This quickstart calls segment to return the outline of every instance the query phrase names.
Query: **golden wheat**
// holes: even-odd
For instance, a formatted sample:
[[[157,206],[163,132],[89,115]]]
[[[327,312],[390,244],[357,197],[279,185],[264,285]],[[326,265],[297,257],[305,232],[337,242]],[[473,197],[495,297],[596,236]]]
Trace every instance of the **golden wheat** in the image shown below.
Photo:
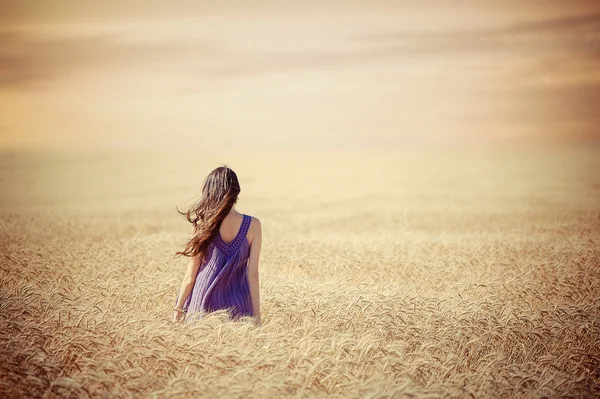
[[[367,153],[204,156],[196,154],[143,153],[4,153],[0,159],[0,230],[1,276],[0,392],[2,397],[320,397],[592,397],[600,395],[600,160],[594,151],[447,151]],[[218,312],[191,326],[171,325],[170,313],[185,267],[185,260],[172,258],[190,232],[173,208],[197,194],[204,175],[222,161],[235,168],[243,186],[238,209],[261,218],[265,234],[261,267],[263,328],[254,328],[249,322],[228,322],[226,312]]]

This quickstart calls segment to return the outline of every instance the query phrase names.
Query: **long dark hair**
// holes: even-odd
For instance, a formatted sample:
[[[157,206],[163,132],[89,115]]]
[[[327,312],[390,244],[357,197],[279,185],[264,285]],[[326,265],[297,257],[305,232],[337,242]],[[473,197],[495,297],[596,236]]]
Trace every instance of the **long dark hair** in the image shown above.
[[[200,199],[189,208],[185,213],[176,208],[178,212],[185,217],[187,221],[193,225],[193,232],[192,237],[187,243],[183,250],[176,252],[176,256],[199,257],[204,260],[209,245],[219,232],[220,227],[222,222],[237,201],[240,190],[239,182],[236,174],[229,166],[223,165],[213,170],[206,178],[204,182]]]

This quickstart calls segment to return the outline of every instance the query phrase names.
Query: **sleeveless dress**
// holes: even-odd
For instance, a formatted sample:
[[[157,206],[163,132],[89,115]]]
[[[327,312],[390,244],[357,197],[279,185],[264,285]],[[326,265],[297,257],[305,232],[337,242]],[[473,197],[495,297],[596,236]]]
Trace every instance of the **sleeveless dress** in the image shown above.
[[[217,310],[226,309],[230,311],[233,319],[237,319],[244,316],[252,316],[252,309],[247,271],[249,255],[249,243],[246,237],[252,219],[250,215],[243,214],[243,220],[240,228],[234,240],[229,243],[224,242],[219,232],[209,246],[206,255],[206,260],[200,267],[193,288],[183,306],[186,311],[185,324],[202,317],[203,314]],[[180,291],[175,302],[176,304],[179,297]]]

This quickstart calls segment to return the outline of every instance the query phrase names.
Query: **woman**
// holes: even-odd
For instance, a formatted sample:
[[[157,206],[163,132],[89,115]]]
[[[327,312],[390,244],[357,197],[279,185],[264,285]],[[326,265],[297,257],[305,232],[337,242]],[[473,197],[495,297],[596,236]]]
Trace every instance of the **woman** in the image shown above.
[[[259,293],[259,277],[258,268],[262,235],[261,222],[256,218],[238,212],[235,207],[241,187],[233,170],[226,166],[222,166],[213,170],[204,181],[201,199],[186,212],[179,211],[193,226],[193,235],[183,250],[176,253],[191,258],[174,307],[173,322],[185,321],[187,323],[207,312],[223,309],[229,309],[234,319],[245,316],[253,316],[257,325],[261,324]]]

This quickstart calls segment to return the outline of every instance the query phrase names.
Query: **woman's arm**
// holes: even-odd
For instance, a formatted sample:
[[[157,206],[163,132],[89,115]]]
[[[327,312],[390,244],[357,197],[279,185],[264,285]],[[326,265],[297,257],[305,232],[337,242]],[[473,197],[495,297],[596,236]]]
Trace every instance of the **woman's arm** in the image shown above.
[[[188,297],[192,289],[201,263],[198,256],[190,258],[185,276],[184,276],[180,290],[180,294],[177,301],[176,306],[177,309],[181,309]],[[183,316],[182,312],[175,311],[173,318],[173,322],[181,320]]]
[[[250,246],[248,269],[248,280],[249,284],[253,315],[257,325],[261,325],[260,298],[259,272],[258,270],[260,254],[262,242],[262,229],[260,221],[258,219],[254,218],[256,224],[255,229],[255,233]]]

